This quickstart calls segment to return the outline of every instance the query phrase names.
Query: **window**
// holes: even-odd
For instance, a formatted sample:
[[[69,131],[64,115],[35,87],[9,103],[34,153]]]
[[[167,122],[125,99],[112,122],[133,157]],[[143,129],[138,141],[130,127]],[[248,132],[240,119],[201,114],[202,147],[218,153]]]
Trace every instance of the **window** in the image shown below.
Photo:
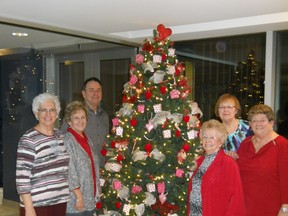
[[[116,87],[115,91],[120,92],[119,88],[123,86],[122,82],[128,80],[129,70],[129,60],[135,56],[135,48],[131,46],[87,39],[69,35],[58,34],[44,31],[0,24],[1,33],[8,35],[15,31],[28,32],[31,38],[21,38],[21,46],[18,38],[11,38],[12,43],[1,43],[0,50],[0,80],[1,84],[0,93],[1,100],[0,117],[1,128],[0,137],[0,187],[4,187],[4,199],[15,201],[19,201],[19,197],[16,190],[15,179],[16,154],[19,138],[29,129],[37,124],[37,122],[32,112],[32,101],[35,96],[43,92],[49,92],[58,96],[62,105],[62,116],[66,104],[74,100],[82,100],[81,91],[82,83],[87,77],[97,76],[100,80],[105,79],[105,88]],[[100,66],[100,61],[105,61],[105,68],[115,67],[112,74],[109,74],[110,69],[102,73]],[[125,61],[118,63],[113,60],[125,58]],[[115,77],[120,75],[121,82]],[[102,99],[110,102],[110,98]],[[115,96],[112,100],[119,101]],[[115,101],[112,101],[108,106],[114,108],[110,104]]]
[[[279,95],[278,99],[279,103],[279,110],[276,111],[276,116],[277,132],[281,135],[286,136],[284,137],[288,138],[288,100],[287,96],[288,92],[288,55],[287,57],[288,49],[288,31],[284,31],[282,32],[278,32],[277,39],[278,43],[277,44],[277,67],[278,75],[277,80],[279,80],[278,84],[276,89],[278,90],[277,95]]]
[[[265,73],[264,69],[265,61],[265,33],[261,34],[232,37],[207,39],[203,40],[175,42],[176,53],[179,60],[186,63],[186,65],[191,65],[190,70],[185,69],[188,76],[192,83],[192,91],[193,99],[197,102],[203,113],[202,122],[214,117],[214,105],[218,97],[222,94],[227,92],[234,94],[239,100],[242,107],[242,118],[246,119],[246,113],[251,106],[257,103],[263,103],[264,99],[264,77]]]
[[[101,80],[103,87],[103,105],[109,116],[110,120],[114,117],[115,117],[115,112],[119,110],[120,106],[122,103],[122,97],[123,85],[128,81],[129,77],[129,66],[131,62],[131,59],[116,59],[114,60],[105,60],[101,61]]]

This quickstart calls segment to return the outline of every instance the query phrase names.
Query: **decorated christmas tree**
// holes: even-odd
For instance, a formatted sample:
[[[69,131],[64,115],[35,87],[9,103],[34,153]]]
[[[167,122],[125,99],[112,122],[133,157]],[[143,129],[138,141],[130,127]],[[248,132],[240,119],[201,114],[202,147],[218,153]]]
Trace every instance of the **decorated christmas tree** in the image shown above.
[[[188,95],[192,93],[185,75],[185,66],[177,60],[173,43],[169,40],[172,30],[160,25],[153,31],[154,35],[153,41],[146,39],[140,52],[135,56],[135,64],[130,66],[130,78],[124,87],[121,107],[112,120],[113,125],[112,132],[102,150],[106,160],[105,167],[102,171],[101,178],[101,201],[96,204],[98,215],[184,215],[187,203],[187,191],[189,178],[195,165],[195,158],[201,149],[198,135],[200,124],[199,118],[202,114],[196,102],[188,100]]]
[[[264,103],[264,67],[260,63],[255,60],[255,54],[252,50],[248,55],[246,60],[240,61],[237,66],[235,72],[233,80],[231,84],[228,89],[228,92],[236,96],[238,99],[242,107],[242,111],[241,116],[242,118],[247,119],[247,115],[250,108],[255,104]]]
[[[9,74],[8,81],[9,79],[8,87],[8,91],[6,102],[7,109],[9,113],[9,119],[8,121],[10,125],[15,125],[21,121],[20,115],[23,115],[23,109],[27,106],[32,103],[33,97],[38,94],[39,91],[42,90],[43,83],[42,78],[42,57],[36,50],[32,50],[24,54],[19,58],[19,55],[15,55],[15,62],[13,66],[15,68],[13,72]],[[27,116],[25,112],[24,116],[25,115]]]

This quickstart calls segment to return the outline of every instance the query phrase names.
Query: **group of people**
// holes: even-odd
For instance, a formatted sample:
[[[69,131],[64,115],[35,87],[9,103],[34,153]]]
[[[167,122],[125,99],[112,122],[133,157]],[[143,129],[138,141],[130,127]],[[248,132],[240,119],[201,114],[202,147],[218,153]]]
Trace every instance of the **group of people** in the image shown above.
[[[210,120],[203,123],[200,132],[200,140],[205,153],[197,159],[197,167],[194,171],[189,182],[187,202],[187,216],[222,216],[226,215],[243,216],[283,216],[288,215],[288,141],[273,130],[274,120],[274,113],[269,106],[261,104],[253,106],[248,112],[248,121],[239,119],[241,108],[237,98],[229,94],[220,96],[215,106],[215,113],[219,120]],[[32,106],[33,113],[38,121],[37,125],[29,130],[20,138],[17,151],[16,182],[17,189],[20,196],[20,211],[22,216],[51,215],[59,216],[70,215],[89,216],[95,214],[95,205],[100,197],[99,166],[104,165],[104,159],[100,153],[101,147],[109,130],[109,122],[107,113],[100,106],[102,95],[101,81],[93,77],[86,80],[83,85],[82,92],[84,102],[74,101],[68,104],[65,110],[64,123],[59,131],[54,125],[60,111],[60,104],[57,97],[48,93],[40,94],[34,98]]]
[[[243,120],[238,118],[241,111],[239,101],[233,95],[227,94],[220,96],[215,106],[215,115],[221,119],[205,121],[200,130],[200,138],[205,154],[197,159],[197,167],[190,180],[188,191],[187,216],[233,216],[288,216],[288,141],[282,136],[278,134],[273,130],[274,122],[274,113],[269,106],[262,104],[255,105],[248,111],[248,121]]]
[[[109,130],[109,123],[108,114],[99,106],[102,98],[102,89],[100,80],[94,77],[87,79],[83,84],[82,93],[85,102],[73,101],[66,106],[64,118],[65,122],[60,130],[56,129],[54,125],[60,111],[60,103],[57,97],[48,93],[44,93],[37,96],[33,99],[32,110],[35,116],[38,121],[37,125],[29,130],[20,138],[17,151],[16,174],[16,185],[18,193],[20,196],[20,212],[21,216],[62,216],[67,215],[92,216],[95,212],[95,204],[98,200],[100,195],[99,168],[104,163],[104,159],[99,152]]]

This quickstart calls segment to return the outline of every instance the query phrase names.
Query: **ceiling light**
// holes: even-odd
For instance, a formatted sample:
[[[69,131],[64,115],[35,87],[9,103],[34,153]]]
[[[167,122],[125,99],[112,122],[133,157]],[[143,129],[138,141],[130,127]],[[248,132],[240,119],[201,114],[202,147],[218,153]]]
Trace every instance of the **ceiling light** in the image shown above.
[[[14,32],[11,34],[14,36],[22,37],[26,37],[30,35],[28,33]]]

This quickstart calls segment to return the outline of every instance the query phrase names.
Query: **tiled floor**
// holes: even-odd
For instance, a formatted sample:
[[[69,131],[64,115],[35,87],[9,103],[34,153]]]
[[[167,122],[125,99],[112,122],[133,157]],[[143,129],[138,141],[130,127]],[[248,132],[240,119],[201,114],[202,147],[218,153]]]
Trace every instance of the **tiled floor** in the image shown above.
[[[3,216],[17,216],[21,215],[19,213],[19,208],[17,207],[13,207],[9,205],[0,205],[0,215]]]
[[[3,200],[3,188],[0,188],[0,216],[18,216],[20,215],[19,210],[19,204],[16,202],[11,201],[7,200]]]

